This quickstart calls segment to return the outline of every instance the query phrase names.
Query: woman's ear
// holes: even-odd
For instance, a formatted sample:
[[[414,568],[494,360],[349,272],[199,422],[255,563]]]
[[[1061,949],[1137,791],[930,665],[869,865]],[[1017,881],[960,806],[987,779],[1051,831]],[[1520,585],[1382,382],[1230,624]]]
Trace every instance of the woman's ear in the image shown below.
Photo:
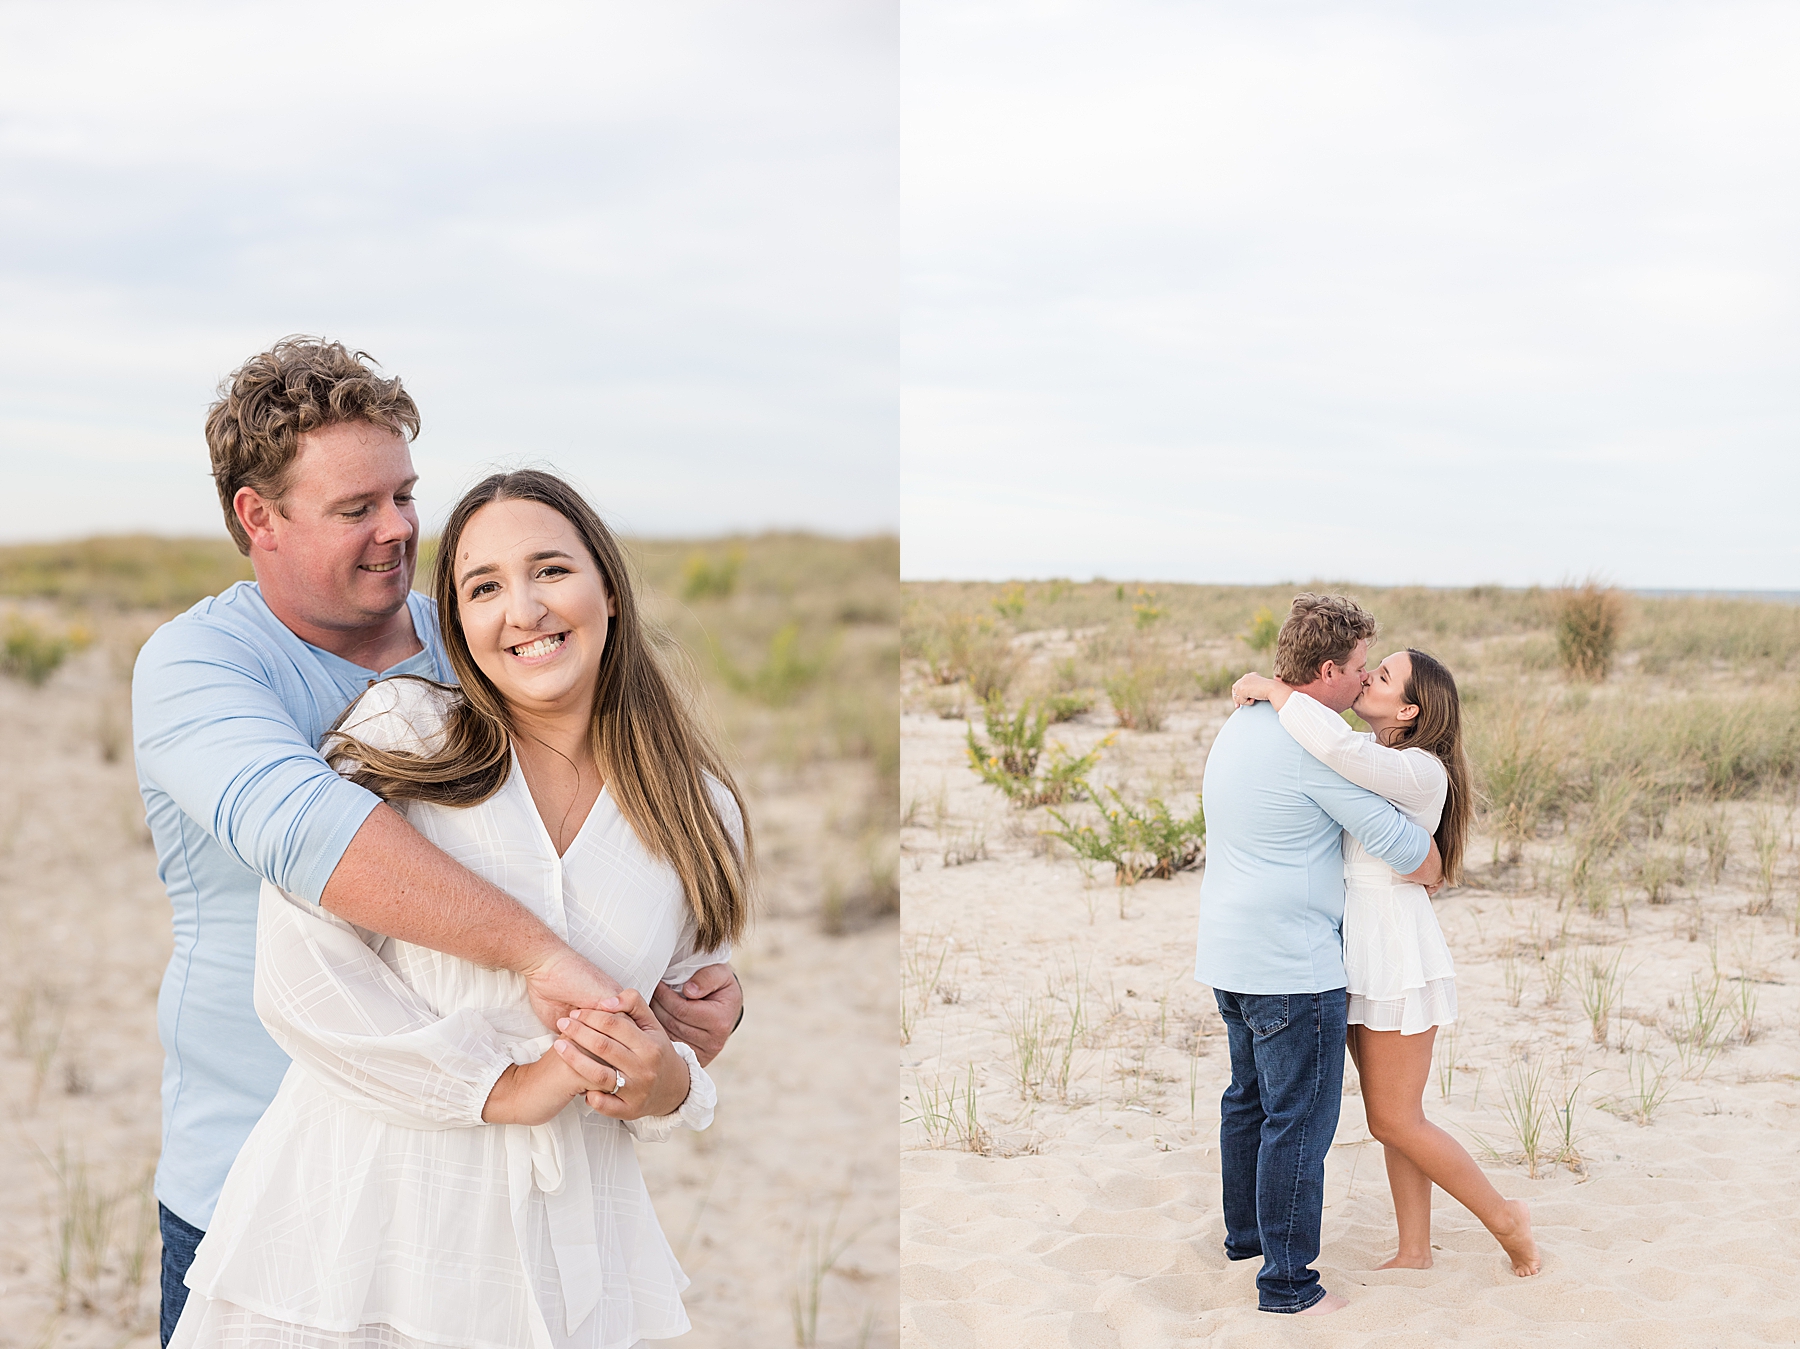
[[[1401,706],[1396,713],[1396,720],[1403,723],[1412,721],[1418,716],[1420,709],[1418,705],[1408,703]]]

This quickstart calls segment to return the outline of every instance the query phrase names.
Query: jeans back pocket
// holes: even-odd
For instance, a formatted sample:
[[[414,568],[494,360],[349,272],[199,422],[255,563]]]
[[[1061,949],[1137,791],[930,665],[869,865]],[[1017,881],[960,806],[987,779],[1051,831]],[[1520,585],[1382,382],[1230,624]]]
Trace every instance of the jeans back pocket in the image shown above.
[[[1262,1038],[1284,1029],[1290,1022],[1290,996],[1284,995],[1243,995],[1240,1007],[1246,1024],[1256,1038]]]

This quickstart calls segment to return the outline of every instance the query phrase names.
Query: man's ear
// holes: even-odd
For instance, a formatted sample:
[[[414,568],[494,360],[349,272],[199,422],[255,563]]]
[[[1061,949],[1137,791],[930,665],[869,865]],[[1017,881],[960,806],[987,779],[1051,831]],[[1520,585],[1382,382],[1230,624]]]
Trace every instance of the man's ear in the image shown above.
[[[246,486],[239,488],[232,501],[234,514],[250,540],[252,547],[267,551],[275,551],[277,546],[273,518],[279,513],[276,504],[264,497],[253,488]]]

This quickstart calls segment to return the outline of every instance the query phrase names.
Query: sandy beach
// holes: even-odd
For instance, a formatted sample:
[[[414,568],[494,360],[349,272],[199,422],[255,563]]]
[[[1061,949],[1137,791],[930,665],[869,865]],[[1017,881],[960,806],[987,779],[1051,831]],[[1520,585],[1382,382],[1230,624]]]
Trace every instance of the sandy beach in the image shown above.
[[[1594,1344],[1654,1347],[1800,1342],[1800,1053],[1800,951],[1789,909],[1747,917],[1751,897],[1730,876],[1675,903],[1598,915],[1552,896],[1519,866],[1503,889],[1473,883],[1439,897],[1436,910],[1459,968],[1460,1023],[1441,1034],[1426,1113],[1465,1142],[1504,1194],[1531,1202],[1544,1273],[1519,1280],[1474,1217],[1437,1192],[1432,1270],[1374,1271],[1393,1251],[1392,1215],[1379,1145],[1370,1140],[1352,1067],[1328,1168],[1320,1273],[1352,1305],[1322,1322],[1257,1313],[1253,1263],[1224,1259],[1218,1188],[1218,1097],[1228,1078],[1224,1034],[1209,992],[1192,979],[1200,869],[1123,888],[1045,840],[1046,811],[1015,808],[970,770],[958,700],[913,669],[902,724],[903,1017],[911,1037],[902,1050],[902,1341],[921,1346],[1287,1345]],[[1049,739],[1080,753],[1114,735],[1099,773],[1188,810],[1228,700],[1181,700],[1159,732],[1117,730],[1104,707],[1049,729]],[[1737,1011],[1718,1010],[1714,1056],[1676,1052],[1685,995],[1715,986]],[[1597,1040],[1583,1001],[1594,968],[1617,970],[1619,992]],[[1037,634],[1014,643],[1041,666],[1075,649],[1065,634]],[[1508,1110],[1541,1128],[1533,1178]],[[1536,1081],[1537,1101],[1521,1112],[1520,1086]],[[1492,847],[1484,838],[1470,852],[1485,865]]]
[[[40,687],[0,677],[0,982],[8,1022],[0,1032],[0,1184],[10,1201],[0,1222],[0,1344],[24,1348],[154,1346],[159,1250],[149,1179],[159,1150],[161,1051],[154,1028],[157,987],[170,946],[169,907],[158,881],[130,758],[128,678],[132,653],[158,620],[150,614],[86,615],[91,642]],[[693,1283],[684,1297],[695,1329],[677,1343],[700,1349],[748,1344],[891,1345],[896,1341],[896,1128],[883,1103],[893,1081],[897,927],[853,889],[869,843],[858,832],[866,799],[891,800],[870,757],[795,748],[793,722],[813,714],[744,705],[731,708],[727,731],[747,761],[742,781],[759,838],[765,908],[734,960],[746,992],[746,1021],[712,1069],[722,1099],[714,1127],[638,1151],[663,1227]],[[840,639],[847,652],[892,645],[891,627],[863,626]],[[29,602],[14,608],[49,628],[70,622],[68,615]],[[849,915],[827,925],[820,917],[833,904]]]

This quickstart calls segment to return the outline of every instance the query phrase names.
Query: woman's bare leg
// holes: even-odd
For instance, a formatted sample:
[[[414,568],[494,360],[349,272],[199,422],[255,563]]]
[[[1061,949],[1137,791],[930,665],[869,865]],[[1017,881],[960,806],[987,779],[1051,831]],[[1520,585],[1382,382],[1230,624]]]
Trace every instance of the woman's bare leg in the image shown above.
[[[1430,1237],[1430,1198],[1432,1182],[1422,1171],[1395,1148],[1384,1145],[1384,1161],[1390,1185],[1399,1233],[1399,1252],[1376,1268],[1430,1268],[1432,1263]],[[1357,1069],[1366,1102],[1369,1089],[1358,1037],[1366,1028],[1352,1023],[1347,1029],[1347,1050]]]
[[[1394,1146],[1384,1145],[1384,1158],[1394,1206],[1399,1237],[1397,1254],[1376,1268],[1426,1268],[1432,1267],[1431,1242],[1431,1178]]]
[[[1429,1222],[1429,1188],[1434,1182],[1471,1211],[1504,1247],[1520,1277],[1538,1273],[1540,1262],[1525,1202],[1504,1200],[1461,1144],[1425,1118],[1421,1102],[1429,1074],[1434,1031],[1410,1036],[1355,1026],[1351,1031],[1370,1131],[1391,1155],[1398,1154],[1423,1180],[1423,1217],[1419,1212],[1421,1186],[1407,1171],[1396,1184],[1396,1169],[1390,1159],[1389,1172],[1400,1230],[1400,1253],[1389,1263],[1424,1268],[1430,1261]],[[1423,1264],[1415,1264],[1416,1246],[1422,1240]]]

